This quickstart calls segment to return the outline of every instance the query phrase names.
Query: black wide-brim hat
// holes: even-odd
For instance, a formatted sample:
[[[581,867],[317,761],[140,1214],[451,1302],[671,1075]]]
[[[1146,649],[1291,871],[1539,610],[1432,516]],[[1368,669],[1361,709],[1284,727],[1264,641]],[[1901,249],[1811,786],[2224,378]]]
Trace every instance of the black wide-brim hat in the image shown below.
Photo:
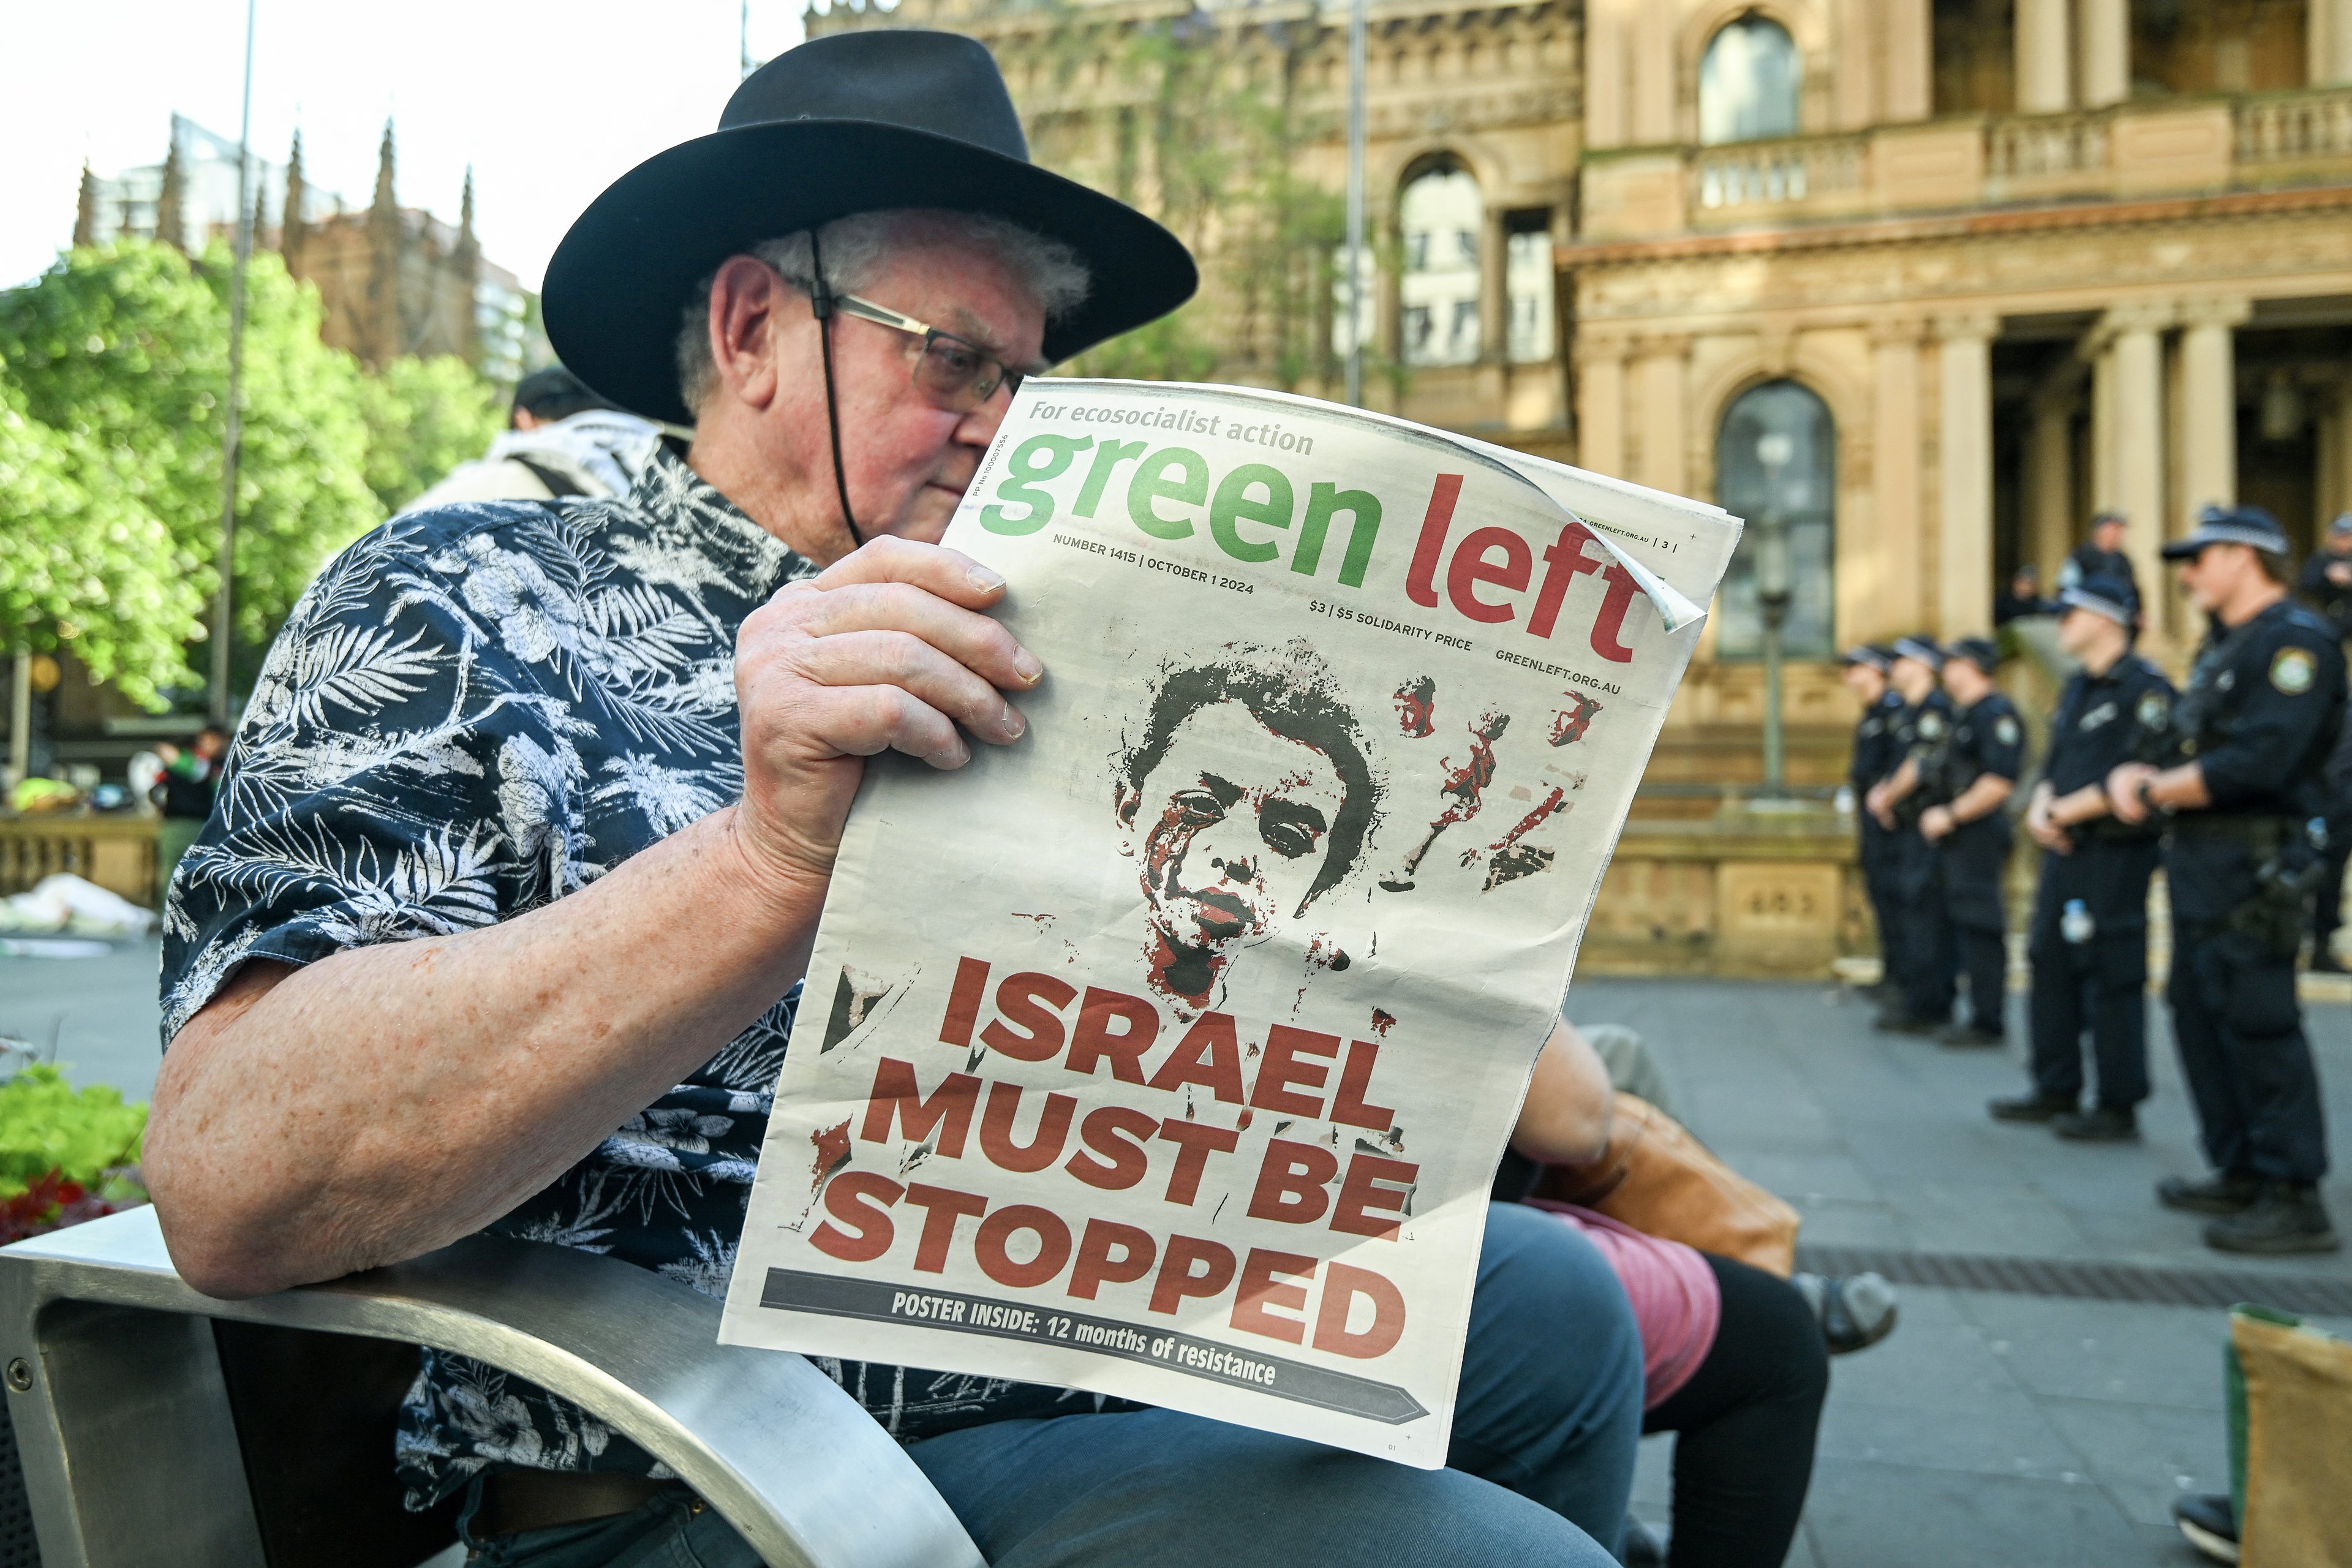
[[[1185,246],[1158,223],[1113,198],[1031,163],[1020,121],[992,56],[975,39],[919,29],[867,29],[815,38],[782,54],[746,79],[729,101],[716,132],[668,149],[632,169],[600,195],[575,222],[549,262],[542,297],[543,323],[558,356],[586,384],[628,410],[679,424],[692,422],[678,392],[676,348],[684,310],[719,263],[757,245],[856,214],[894,208],[933,208],[992,216],[1069,246],[1091,270],[1086,301],[1045,328],[1044,353],[1054,363],[1168,313],[1196,291],[1198,271]]]

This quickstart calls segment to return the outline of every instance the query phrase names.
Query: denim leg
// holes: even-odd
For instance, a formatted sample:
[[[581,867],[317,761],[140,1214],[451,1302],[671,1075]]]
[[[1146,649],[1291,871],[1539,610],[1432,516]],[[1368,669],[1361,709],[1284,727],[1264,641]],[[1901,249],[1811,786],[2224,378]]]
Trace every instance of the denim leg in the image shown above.
[[[1641,1422],[1642,1356],[1631,1313],[1612,1270],[1579,1233],[1536,1209],[1491,1206],[1474,1303],[1450,1468],[1433,1472],[1161,1409],[991,1424],[915,1444],[909,1450],[996,1568],[1239,1568],[1253,1564],[1367,1561],[1402,1568],[1481,1568],[1493,1563],[1605,1568],[1623,1519]]]

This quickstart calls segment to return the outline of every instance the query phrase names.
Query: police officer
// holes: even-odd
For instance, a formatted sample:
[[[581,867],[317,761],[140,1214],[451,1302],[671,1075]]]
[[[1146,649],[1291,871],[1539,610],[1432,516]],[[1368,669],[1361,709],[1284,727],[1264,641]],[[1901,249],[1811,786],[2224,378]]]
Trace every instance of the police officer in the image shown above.
[[[2176,712],[2166,767],[2126,762],[2108,775],[2111,811],[2128,825],[2170,817],[2165,856],[2174,924],[2174,957],[2168,990],[2183,1068],[2213,1173],[2205,1179],[2166,1178],[2157,1194],[2167,1206],[2217,1216],[2204,1227],[2207,1244],[2230,1252],[2285,1253],[2332,1250],[2339,1243],[2315,1188],[2327,1165],[2318,1085],[2296,998],[2294,962],[2325,851],[2323,772],[2344,715],[2347,663],[2332,627],[2286,594],[2287,540],[2276,521],[2259,508],[2205,508],[2191,533],[2164,547],[2190,598],[2210,616],[2209,631]]]
[[[2105,575],[2120,579],[2131,591],[2134,602],[2139,603],[2139,593],[2132,563],[2121,547],[2127,526],[2126,514],[2107,510],[2092,518],[2088,539],[2075,547],[2060,568],[2059,587],[2063,590],[2078,587],[2092,575]]]
[[[2333,938],[2341,921],[2342,897],[2347,859],[2352,859],[2352,726],[2348,726],[2329,765],[2329,844],[2325,872],[2315,900],[2311,968],[2324,973],[2343,973],[2346,965],[2334,954]],[[2352,638],[2352,512],[2338,514],[2328,526],[2324,549],[2315,552],[2304,565],[2297,586],[2301,596],[2333,626],[2339,643]]]
[[[1888,880],[1894,901],[1890,924],[1898,934],[1892,952],[1894,990],[1875,1020],[1878,1028],[1910,1034],[1930,1034],[1950,1019],[1957,961],[1942,894],[1939,859],[1932,845],[1916,830],[1926,805],[1919,789],[1919,756],[1948,744],[1954,710],[1938,684],[1944,652],[1929,637],[1904,637],[1893,644],[1888,678],[1904,704],[1892,717],[1888,745],[1896,768],[1869,790],[1864,805],[1887,836]]]
[[[1958,965],[1968,980],[1969,1018],[1938,1030],[1938,1040],[1950,1046],[1999,1046],[2004,1037],[2006,981],[2005,905],[2001,883],[2013,837],[2005,808],[2021,772],[2024,733],[2016,708],[1992,683],[2000,658],[1993,644],[1983,637],[1964,637],[1947,647],[1942,681],[1958,711],[1941,756],[1927,752],[1921,763],[1921,794],[1931,800],[1919,816],[1918,834],[1935,847]]]
[[[1853,736],[1848,782],[1857,803],[1865,800],[1871,789],[1894,772],[1901,758],[1895,750],[1895,723],[1906,707],[1902,696],[1888,681],[1892,650],[1874,645],[1854,647],[1840,657],[1842,680],[1858,700],[1862,712]],[[1875,921],[1882,957],[1882,979],[1864,993],[1882,1004],[1898,994],[1896,946],[1899,930],[1894,876],[1894,855],[1888,831],[1869,810],[1857,811],[1859,864]]]
[[[2327,527],[2324,548],[2312,555],[2305,563],[2298,580],[2298,592],[2334,628],[2339,642],[2352,637],[2352,512],[2338,514]]]
[[[2032,1093],[1990,1101],[1990,1113],[2000,1121],[2050,1123],[2061,1138],[2126,1142],[2138,1137],[2136,1108],[2149,1093],[2145,1047],[2146,899],[2158,856],[2159,835],[2153,825],[2125,826],[2111,815],[2104,788],[2108,775],[2120,763],[2160,757],[2169,739],[2174,690],[2162,674],[2131,650],[2139,615],[2126,582],[2097,574],[2061,595],[2060,647],[2082,666],[2063,690],[2052,724],[2050,752],[2025,816],[2028,832],[2044,850],[2029,938]],[[2080,1042],[2087,1022],[2096,1067],[2097,1101],[2087,1112],[2080,1105],[2085,1080]]]

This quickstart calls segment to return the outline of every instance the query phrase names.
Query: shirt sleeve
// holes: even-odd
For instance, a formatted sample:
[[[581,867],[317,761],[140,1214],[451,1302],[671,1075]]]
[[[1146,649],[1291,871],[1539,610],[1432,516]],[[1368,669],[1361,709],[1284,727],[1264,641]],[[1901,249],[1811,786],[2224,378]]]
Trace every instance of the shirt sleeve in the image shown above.
[[[353,545],[311,584],[273,644],[232,748],[214,815],[173,876],[165,899],[162,1032],[167,1043],[245,962],[257,957],[304,965],[347,948],[481,928],[562,892],[585,876],[572,830],[583,770],[556,708],[462,596],[455,566],[464,548],[448,523],[459,511],[395,521]]]
[[[2237,722],[2222,743],[2201,751],[2196,758],[2213,806],[2224,810],[2252,805],[2289,792],[2343,689],[2342,655],[2323,635],[2290,623],[2236,665]]]
[[[2021,773],[2024,740],[2023,724],[2013,708],[2004,702],[1994,711],[1986,716],[1975,737],[1978,758],[1984,772],[2014,783]]]

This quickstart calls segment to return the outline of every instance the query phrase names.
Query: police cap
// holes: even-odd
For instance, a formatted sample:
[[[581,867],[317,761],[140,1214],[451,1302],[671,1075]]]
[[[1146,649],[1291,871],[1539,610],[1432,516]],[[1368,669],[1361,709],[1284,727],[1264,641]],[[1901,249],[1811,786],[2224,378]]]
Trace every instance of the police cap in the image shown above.
[[[1837,662],[1842,668],[1861,667],[1871,668],[1884,675],[1890,668],[1892,660],[1887,651],[1873,645],[1858,645],[1840,654]]]
[[[2131,584],[2117,575],[2101,573],[2089,574],[2074,586],[2062,591],[2057,599],[2062,607],[2083,609],[2102,616],[2130,630],[2137,624],[2137,598]]]
[[[2210,546],[2223,543],[2243,544],[2280,557],[2289,553],[2289,544],[2284,529],[2271,513],[2256,506],[2226,507],[2208,504],[2199,511],[2195,528],[2183,538],[2163,544],[2160,554],[2168,561],[2194,557]]]
[[[1940,672],[1945,660],[1945,653],[1931,638],[1923,634],[1897,638],[1890,649],[1895,658],[1911,658]]]
[[[1947,659],[1960,659],[1973,665],[1989,677],[1996,672],[2000,660],[1998,650],[1992,642],[1981,637],[1968,637],[1957,639],[1943,649]]]

